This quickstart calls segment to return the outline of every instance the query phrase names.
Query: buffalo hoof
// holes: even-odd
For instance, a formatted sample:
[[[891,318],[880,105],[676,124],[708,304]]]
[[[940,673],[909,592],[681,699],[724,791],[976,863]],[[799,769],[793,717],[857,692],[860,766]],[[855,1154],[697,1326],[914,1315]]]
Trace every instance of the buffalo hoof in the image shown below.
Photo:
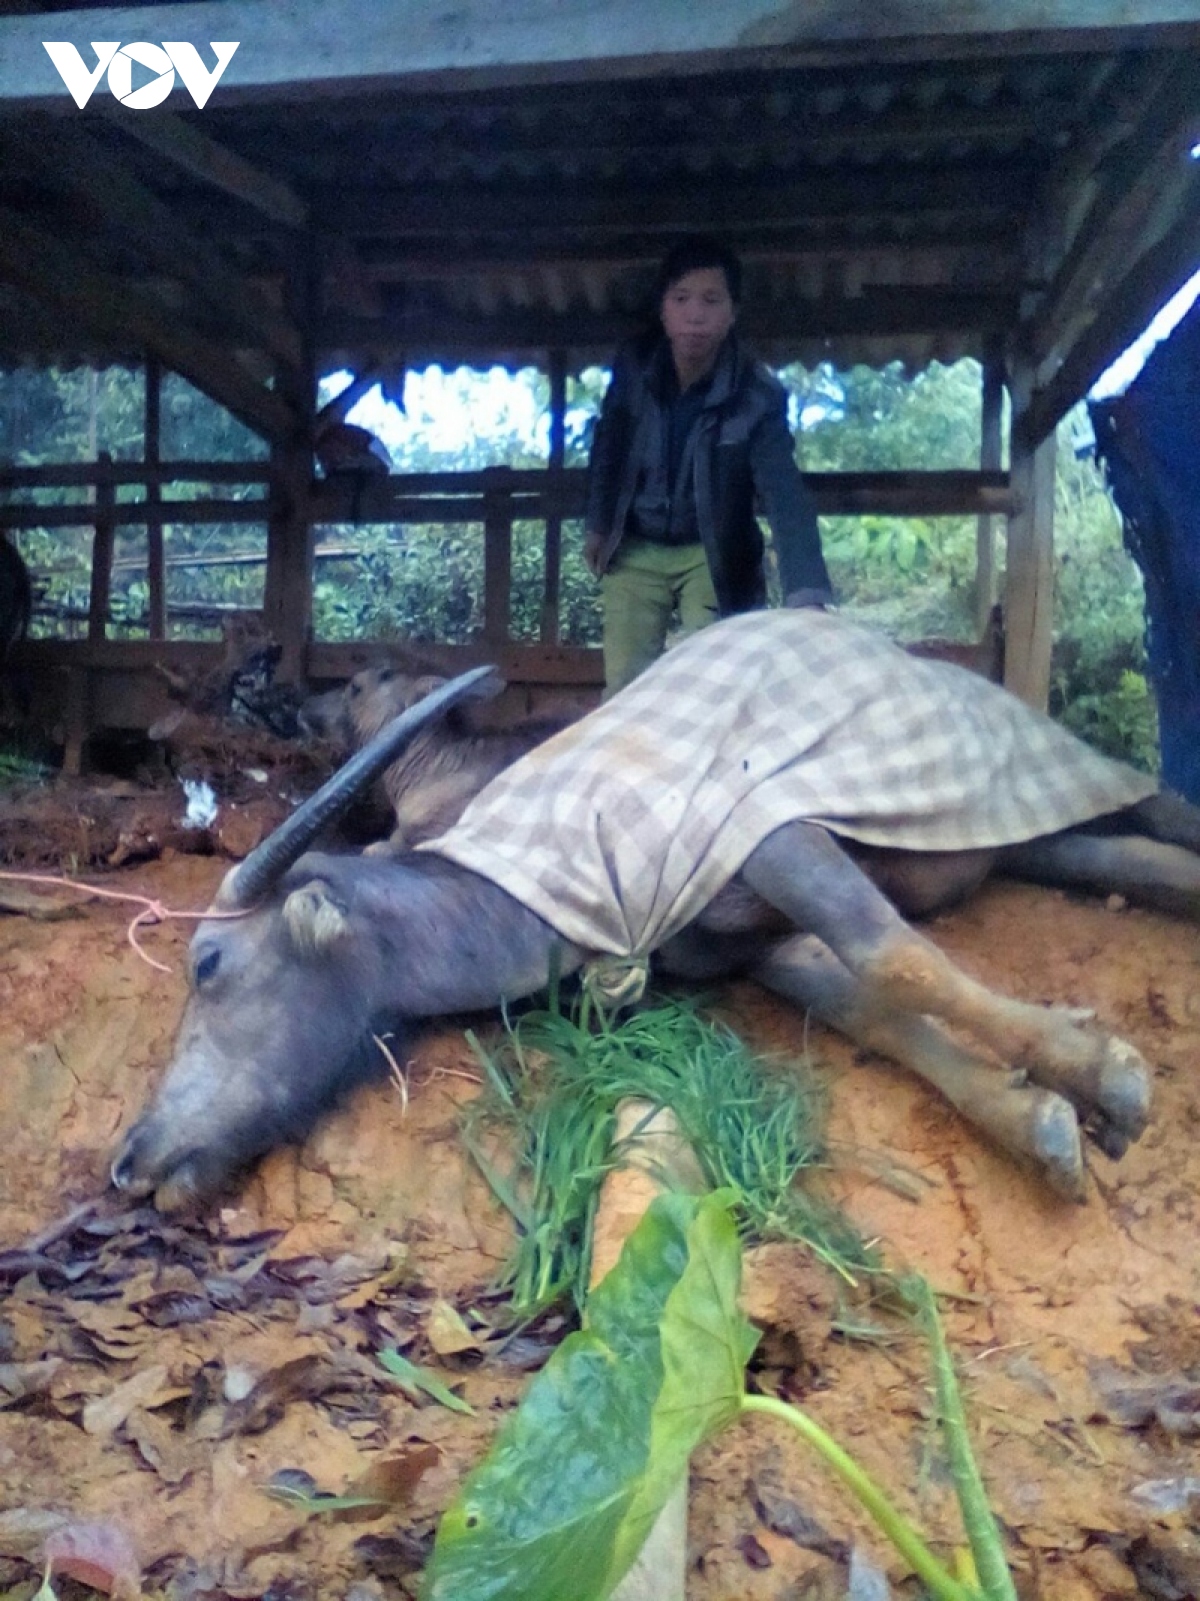
[[[1057,1194],[1075,1203],[1086,1200],[1086,1170],[1084,1166],[1079,1125],[1075,1110],[1065,1098],[1052,1092],[1039,1093],[1030,1131],[1031,1139],[1028,1153],[1037,1163],[1042,1174]]]
[[[1106,1041],[1100,1064],[1095,1102],[1096,1109],[1110,1130],[1129,1144],[1140,1138],[1149,1123],[1151,1096],[1151,1075],[1147,1064],[1135,1048],[1123,1040],[1113,1037]]]

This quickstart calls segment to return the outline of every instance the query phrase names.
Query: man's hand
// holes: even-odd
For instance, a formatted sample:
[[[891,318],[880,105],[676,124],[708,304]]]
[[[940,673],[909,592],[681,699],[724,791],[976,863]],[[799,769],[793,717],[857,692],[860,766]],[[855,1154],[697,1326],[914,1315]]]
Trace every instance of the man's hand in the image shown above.
[[[589,570],[598,579],[603,574],[602,554],[605,541],[603,536],[598,530],[590,529],[585,532],[583,548],[583,555],[585,563]]]

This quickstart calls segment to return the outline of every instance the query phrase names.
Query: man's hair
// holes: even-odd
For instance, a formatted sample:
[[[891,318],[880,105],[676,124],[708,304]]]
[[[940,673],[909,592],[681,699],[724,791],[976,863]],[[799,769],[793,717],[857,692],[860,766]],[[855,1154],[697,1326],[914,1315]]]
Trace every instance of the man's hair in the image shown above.
[[[682,237],[673,244],[664,257],[659,267],[656,281],[655,306],[661,304],[662,298],[675,283],[692,271],[718,267],[724,274],[729,294],[735,306],[740,304],[742,285],[742,265],[734,251],[720,239],[711,235],[697,234]]]

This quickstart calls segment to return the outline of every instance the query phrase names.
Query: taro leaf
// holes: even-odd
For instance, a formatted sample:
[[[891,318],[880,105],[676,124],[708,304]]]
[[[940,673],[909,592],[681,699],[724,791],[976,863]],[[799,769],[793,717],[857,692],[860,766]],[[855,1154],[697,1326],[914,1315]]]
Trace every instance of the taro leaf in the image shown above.
[[[421,1595],[428,1601],[601,1601],[629,1568],[657,1514],[686,1471],[689,1454],[702,1438],[736,1414],[742,1393],[742,1371],[755,1337],[735,1305],[741,1257],[725,1197],[670,1194],[657,1198],[627,1243],[617,1265],[590,1298],[586,1328],[567,1338],[532,1382],[517,1413],[504,1425],[485,1461],[471,1474],[442,1522]]]
[[[395,1349],[384,1349],[377,1354],[380,1363],[406,1393],[413,1397],[423,1393],[447,1408],[462,1413],[474,1415],[472,1406],[456,1394],[429,1371],[413,1363]]]

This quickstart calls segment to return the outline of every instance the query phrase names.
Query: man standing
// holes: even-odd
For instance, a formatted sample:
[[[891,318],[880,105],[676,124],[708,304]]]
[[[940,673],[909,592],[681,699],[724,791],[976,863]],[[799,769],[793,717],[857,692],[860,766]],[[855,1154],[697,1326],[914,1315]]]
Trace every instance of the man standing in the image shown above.
[[[720,617],[765,605],[764,543],[754,510],[760,502],[772,531],[785,601],[790,606],[833,602],[813,505],[795,463],[784,390],[772,373],[746,351],[734,331],[741,290],[741,265],[721,241],[697,235],[682,240],[666,255],[658,275],[656,324],[646,337],[618,353],[591,450],[585,520],[585,561],[602,582],[606,695],[617,692],[661,654],[675,612],[684,635]]]

